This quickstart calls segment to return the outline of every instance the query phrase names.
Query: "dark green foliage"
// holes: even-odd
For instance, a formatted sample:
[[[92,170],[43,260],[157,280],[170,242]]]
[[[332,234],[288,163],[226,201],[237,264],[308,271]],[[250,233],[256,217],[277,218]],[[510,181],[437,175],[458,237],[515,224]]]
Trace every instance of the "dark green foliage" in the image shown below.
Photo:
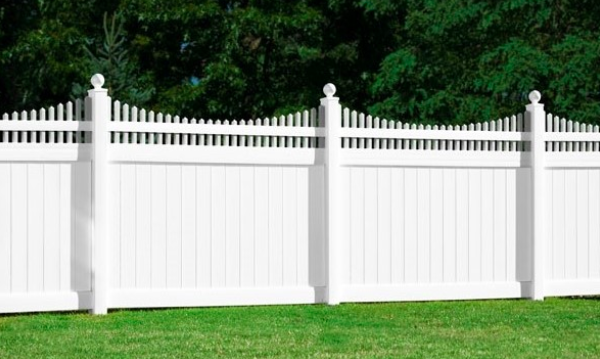
[[[137,73],[134,63],[130,60],[129,52],[126,48],[127,43],[123,28],[124,20],[120,13],[113,14],[111,18],[105,12],[103,20],[104,39],[102,44],[97,46],[94,50],[84,47],[88,60],[86,67],[92,69],[92,73],[99,73],[103,74],[106,80],[105,86],[108,90],[110,96],[120,99],[121,101],[133,103],[137,105],[143,105],[149,101],[154,91],[151,83],[143,76]],[[86,95],[87,86],[76,83],[73,87],[72,94],[76,97],[81,98]]]
[[[456,124],[501,117],[523,110],[529,91],[540,90],[548,110],[581,121],[598,123],[600,109],[600,31],[600,3],[593,0],[360,0],[269,0],[119,0],[78,2],[71,0],[9,0],[0,7],[0,112],[34,108],[85,95],[91,75],[96,72],[104,73],[112,96],[138,106],[190,116],[241,118],[269,116],[316,106],[324,83],[335,82],[342,101],[352,108],[396,120],[415,122]]]
[[[68,100],[72,84],[90,77],[90,69],[86,68],[86,57],[84,51],[86,41],[102,31],[102,20],[93,19],[96,13],[105,11],[116,5],[114,0],[77,1],[71,0],[52,1],[30,0],[7,0],[0,7],[0,111],[8,111],[35,108]]]
[[[522,0],[493,1],[433,0],[428,1],[408,1],[404,38],[397,42],[396,49],[383,60],[379,73],[371,88],[375,97],[375,104],[369,109],[378,115],[421,122],[461,123],[485,120],[522,111],[529,92],[536,88],[543,93],[543,101],[549,110],[585,122],[599,122],[599,76],[591,69],[598,68],[600,33],[593,20],[600,12],[600,4],[592,1]],[[372,11],[388,11],[395,2],[380,0],[368,8]]]

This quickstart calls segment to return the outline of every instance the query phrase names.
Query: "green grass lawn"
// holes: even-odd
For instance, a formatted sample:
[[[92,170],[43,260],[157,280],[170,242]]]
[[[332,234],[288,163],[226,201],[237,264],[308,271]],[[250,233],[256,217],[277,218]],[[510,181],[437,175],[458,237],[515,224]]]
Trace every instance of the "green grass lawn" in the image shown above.
[[[213,357],[232,358],[465,358],[600,358],[600,298],[580,299],[551,299],[541,302],[524,300],[374,304],[345,304],[333,307],[321,305],[113,311],[106,316],[94,316],[84,313],[33,314],[0,316],[0,358],[209,358]]]

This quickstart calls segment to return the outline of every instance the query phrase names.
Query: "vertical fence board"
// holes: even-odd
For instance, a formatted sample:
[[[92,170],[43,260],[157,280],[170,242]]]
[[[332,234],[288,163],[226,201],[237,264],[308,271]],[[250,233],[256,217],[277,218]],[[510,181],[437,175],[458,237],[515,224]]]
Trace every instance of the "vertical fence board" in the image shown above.
[[[211,217],[212,221],[211,226],[212,231],[211,236],[212,243],[211,248],[212,267],[211,268],[211,283],[213,287],[225,287],[226,285],[226,228],[226,191],[225,180],[226,172],[224,166],[213,166],[211,174],[211,186],[212,190],[211,195],[212,210]]]
[[[240,219],[241,215],[240,210],[240,174],[239,167],[229,166],[225,168],[226,173],[225,178],[226,195],[225,199],[226,203],[226,283],[227,287],[238,287],[240,283]]]
[[[108,230],[108,234],[110,239],[110,244],[109,248],[111,261],[111,265],[109,267],[109,287],[114,288],[121,288],[121,236],[121,165],[117,164],[111,166],[111,170],[112,176],[109,176],[108,180],[109,196],[109,204],[111,209],[109,212],[109,223],[111,224]]]
[[[598,220],[600,217],[600,170],[594,169],[590,170],[589,185],[589,210],[588,214],[589,234],[589,239],[590,241],[588,254],[589,266],[590,269],[589,274],[591,278],[600,278],[600,220]]]
[[[585,169],[578,169],[576,172],[576,184],[574,197],[576,197],[576,218],[577,236],[576,234],[577,248],[576,258],[577,268],[576,272],[578,280],[579,279],[589,278],[589,226],[588,222],[589,204],[589,170]]]
[[[152,271],[151,275],[152,281],[152,288],[165,288],[167,285],[167,243],[168,239],[167,230],[167,188],[168,184],[167,179],[167,165],[153,165],[151,170],[152,206],[152,211],[151,216],[152,220],[151,229],[152,237],[151,241],[152,245]]]
[[[489,282],[493,281],[494,259],[494,234],[496,230],[496,221],[497,217],[495,212],[494,191],[495,186],[493,173],[491,169],[484,169],[481,174],[481,260],[481,266],[482,270],[481,277],[482,281]],[[490,147],[494,144],[489,143]]]
[[[309,228],[310,224],[309,219],[309,213],[310,209],[309,204],[309,169],[305,167],[299,167],[297,173],[297,197],[298,201],[297,220],[298,232],[297,243],[298,247],[297,258],[297,277],[298,285],[303,286],[309,286],[309,281],[310,260],[309,253]]]
[[[255,167],[244,166],[240,168],[240,286],[245,287],[253,287],[255,284],[255,219],[256,214],[254,210],[255,206]]]
[[[274,286],[279,286],[283,285],[283,262],[282,258],[283,252],[283,234],[284,236],[283,217],[289,214],[283,212],[283,173],[282,168],[272,167],[269,170],[269,211],[268,215],[269,221],[269,276],[269,285]]]
[[[44,267],[44,220],[44,181],[43,164],[32,163],[28,164],[27,187],[27,222],[28,226],[27,233],[27,262],[28,266],[27,271],[28,292],[39,292],[43,291]]]
[[[552,220],[554,211],[554,205],[555,199],[553,195],[553,171],[551,170],[545,172],[545,191],[547,208],[544,214],[545,215],[544,219],[547,223],[546,236],[546,269],[545,274],[548,279],[552,280],[554,276],[554,271],[555,265],[554,261],[555,255],[555,240],[553,230],[554,224]],[[551,115],[547,116],[551,119]],[[555,144],[551,144],[553,148]]]
[[[391,168],[391,186],[390,190],[391,212],[391,243],[390,247],[391,261],[391,283],[398,284],[404,282],[404,246],[405,240],[404,231],[405,225],[404,218],[405,220],[404,181],[404,169],[400,168]]]
[[[552,196],[553,210],[551,223],[552,227],[553,250],[554,256],[552,263],[553,265],[553,279],[564,279],[566,271],[565,255],[566,251],[565,210],[565,171],[557,169],[558,170],[551,170],[552,178]]]
[[[254,189],[256,201],[255,202],[255,231],[256,235],[255,240],[255,285],[261,287],[268,286],[269,282],[269,211],[269,206],[270,202],[269,195],[269,171],[267,167],[255,167],[255,178]]]
[[[11,221],[12,243],[11,260],[12,292],[26,292],[28,285],[27,281],[28,277],[27,270],[28,266],[27,257],[28,246],[27,239],[28,220],[27,211],[27,176],[28,178],[27,164],[18,163],[11,165],[11,181],[12,187],[11,196],[12,194],[11,209],[12,214]]]
[[[136,227],[136,257],[135,262],[136,266],[135,271],[136,276],[135,280],[136,284],[136,288],[152,288],[152,282],[152,209],[153,205],[152,200],[152,170],[151,165],[141,165],[136,165],[135,199],[136,199],[135,209],[136,215],[135,221]]]
[[[339,187],[340,185],[339,195],[341,203],[340,207],[340,238],[342,238],[341,243],[340,250],[342,254],[339,258],[341,271],[339,271],[340,279],[340,284],[344,286],[348,285],[352,283],[351,275],[352,261],[351,263],[352,253],[350,220],[351,216],[350,201],[351,201],[350,194],[351,189],[350,184],[351,180],[350,175],[351,167],[341,167],[339,177]],[[348,147],[352,144],[348,141]]]
[[[517,224],[517,199],[516,182],[517,170],[513,169],[507,169],[506,196],[505,200],[507,217],[506,220],[506,238],[507,242],[506,251],[506,273],[508,281],[516,281],[516,258]]]
[[[0,163],[0,293],[7,293],[11,292],[11,268],[12,264],[11,247],[11,231],[12,213],[11,209],[12,205],[11,196],[12,198],[11,173],[11,164],[7,163]]]
[[[481,194],[481,169],[469,169],[468,172],[469,193],[468,214],[469,232],[468,236],[469,240],[468,252],[469,256],[469,274],[469,282],[480,281],[482,277],[481,274],[482,259],[481,242],[482,205]]]
[[[56,120],[59,121],[64,121],[64,105],[60,103],[57,107],[56,115]],[[56,143],[64,143],[64,132],[60,131],[56,132]]]
[[[121,251],[120,263],[121,273],[121,288],[136,288],[137,247],[136,218],[137,220],[136,209],[136,186],[137,182],[136,177],[136,164],[123,164],[121,167],[120,201],[121,213],[120,225]]]
[[[493,271],[493,279],[496,281],[506,281],[506,253],[507,249],[506,234],[507,221],[506,220],[507,215],[506,200],[507,196],[506,187],[506,178],[507,174],[505,169],[494,169],[493,174],[494,178],[493,183],[494,185],[492,189],[493,193],[494,212],[493,215],[494,224],[493,243],[494,264]]]
[[[183,288],[196,288],[196,266],[197,262],[196,253],[196,233],[197,229],[196,216],[196,171],[194,166],[184,165],[182,168],[181,178],[182,188],[182,210],[181,217],[182,233],[181,256],[181,266],[182,270],[181,275]]]
[[[442,228],[442,238],[443,242],[442,246],[442,282],[456,282],[457,251],[456,240],[458,212],[457,205],[457,186],[456,181],[457,173],[457,169],[445,169],[442,181],[442,220],[440,224]]]
[[[456,172],[456,232],[456,280],[459,282],[469,282],[469,243],[471,239],[470,235],[469,216],[470,193],[469,170],[465,169],[457,169]]]
[[[416,208],[417,214],[417,223],[418,229],[417,242],[417,266],[418,276],[417,278],[419,283],[429,283],[431,280],[431,237],[430,233],[431,225],[430,211],[431,207],[430,199],[431,195],[431,176],[430,169],[423,169],[419,168],[417,171],[417,195],[418,199]]]
[[[364,253],[365,271],[365,284],[376,284],[378,279],[377,276],[378,265],[377,260],[379,235],[377,225],[378,212],[377,199],[377,168],[369,167],[364,169],[365,173],[365,180],[364,184],[365,190],[365,207],[364,211],[365,241]],[[368,139],[369,147],[372,145],[372,141]]]
[[[390,168],[380,168],[377,171],[377,224],[378,239],[377,256],[376,263],[377,261],[378,284],[391,284],[391,224],[392,220],[391,215],[391,172]],[[387,142],[382,141],[381,143],[387,145]]]
[[[533,251],[533,245],[532,234],[533,230],[532,221],[532,186],[531,179],[532,173],[531,169],[516,169],[516,209],[517,213],[516,218],[516,231],[517,235],[516,246],[516,277],[518,281],[531,281],[533,269],[532,261]]]
[[[166,212],[167,220],[166,224],[167,232],[167,246],[166,250],[167,270],[167,288],[181,288],[182,282],[182,225],[181,221],[182,215],[182,169],[181,165],[170,165],[166,167],[167,184],[167,193]]]
[[[419,230],[418,223],[417,208],[419,199],[417,195],[418,184],[417,169],[413,168],[407,168],[404,170],[405,174],[405,186],[404,191],[406,195],[405,200],[405,256],[404,260],[405,266],[405,281],[408,283],[416,283],[417,279],[418,269],[417,270],[418,263],[417,259],[418,253],[418,243],[417,239]]]
[[[324,203],[325,191],[324,187],[325,183],[325,172],[323,166],[317,166],[309,169],[309,178],[308,182],[309,190],[309,206],[310,210],[309,217],[309,256],[310,260],[309,271],[309,284],[316,287],[326,285],[325,256],[325,238]]]
[[[349,185],[350,191],[349,195],[350,197],[350,227],[351,269],[350,277],[353,284],[361,284],[365,283],[364,251],[366,246],[365,239],[365,172],[364,168],[349,168],[350,181]]]
[[[44,182],[43,186],[44,196],[44,257],[43,261],[44,291],[53,291],[55,292],[60,290],[60,211],[60,164],[44,164]]]
[[[358,126],[358,116],[356,111],[352,111],[350,117],[351,115],[350,123],[350,127],[353,128],[357,128]],[[358,148],[358,142],[357,138],[351,138],[350,141],[350,148]]]
[[[372,140],[372,148],[375,149],[379,149],[383,141],[378,138],[376,138]],[[381,122],[379,118],[378,117],[374,117],[376,118],[372,119],[373,128],[380,128]]]
[[[577,248],[578,244],[577,231],[577,198],[576,194],[577,178],[576,170],[565,170],[565,255],[565,279],[575,279],[577,276]],[[567,142],[567,151],[572,151],[572,142]],[[570,120],[567,124],[571,124]]]
[[[73,270],[74,288],[78,291],[87,291],[91,290],[91,227],[92,220],[91,185],[91,163],[78,162],[73,165],[73,179],[74,183],[73,204],[73,239],[75,243],[73,252],[75,260]]]
[[[133,122],[138,122],[139,116],[138,108],[135,106],[134,105],[131,109],[131,117],[130,121]],[[131,135],[130,139],[130,143],[135,144],[139,143],[138,142],[138,133],[134,132],[129,135]]]
[[[444,218],[444,183],[446,176],[446,169],[435,168],[431,169],[430,180],[430,253],[430,274],[431,282],[435,283],[439,283],[443,282],[444,274],[444,251],[445,247]]]
[[[211,248],[212,216],[211,207],[212,209],[211,194],[212,190],[211,183],[211,166],[198,166],[196,169],[196,203],[197,207],[196,218],[196,252],[196,258],[197,262],[196,273],[196,286],[199,288],[207,288],[211,286],[212,268]]]
[[[60,164],[60,171],[59,190],[60,202],[59,206],[60,210],[59,214],[60,220],[59,228],[60,234],[60,287],[61,291],[67,291],[73,289],[72,284],[72,252],[73,248],[72,243],[72,205],[73,168],[71,164]]]
[[[148,144],[149,142],[149,137],[150,135],[146,133],[142,133],[140,134],[139,135],[139,143],[144,144]],[[145,109],[141,109],[139,113],[139,121],[142,122],[148,122],[148,120],[147,113]]]
[[[296,255],[297,251],[297,212],[298,208],[297,201],[298,201],[296,188],[297,184],[297,168],[293,167],[285,167],[283,170],[283,211],[283,247],[282,251],[283,269],[283,286],[292,286],[297,284],[297,259]]]

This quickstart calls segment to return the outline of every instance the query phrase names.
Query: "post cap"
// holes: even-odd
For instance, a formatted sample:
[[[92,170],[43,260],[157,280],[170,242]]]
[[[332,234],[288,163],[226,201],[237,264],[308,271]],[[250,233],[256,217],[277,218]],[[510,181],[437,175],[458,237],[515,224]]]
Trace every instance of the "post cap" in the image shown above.
[[[103,75],[98,73],[92,76],[90,81],[91,83],[94,87],[94,89],[101,89],[105,82],[104,76]]]
[[[536,90],[535,90],[531,92],[530,93],[528,97],[532,104],[538,104],[542,97],[540,92]]]
[[[336,91],[336,88],[334,84],[328,83],[323,88],[323,92],[326,96],[328,98],[332,98]]]

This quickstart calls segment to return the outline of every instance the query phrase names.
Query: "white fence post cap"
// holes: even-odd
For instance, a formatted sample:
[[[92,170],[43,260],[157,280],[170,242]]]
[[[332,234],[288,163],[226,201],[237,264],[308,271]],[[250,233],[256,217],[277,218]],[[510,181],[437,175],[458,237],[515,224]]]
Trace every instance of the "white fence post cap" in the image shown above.
[[[332,98],[336,91],[336,88],[334,84],[328,83],[323,88],[323,92],[326,96],[328,98]]]
[[[536,90],[535,90],[531,92],[530,93],[528,97],[532,104],[538,104],[542,97],[540,92]]]
[[[93,86],[94,86],[94,89],[101,89],[105,82],[105,79],[103,75],[98,73],[92,76],[90,81]]]

